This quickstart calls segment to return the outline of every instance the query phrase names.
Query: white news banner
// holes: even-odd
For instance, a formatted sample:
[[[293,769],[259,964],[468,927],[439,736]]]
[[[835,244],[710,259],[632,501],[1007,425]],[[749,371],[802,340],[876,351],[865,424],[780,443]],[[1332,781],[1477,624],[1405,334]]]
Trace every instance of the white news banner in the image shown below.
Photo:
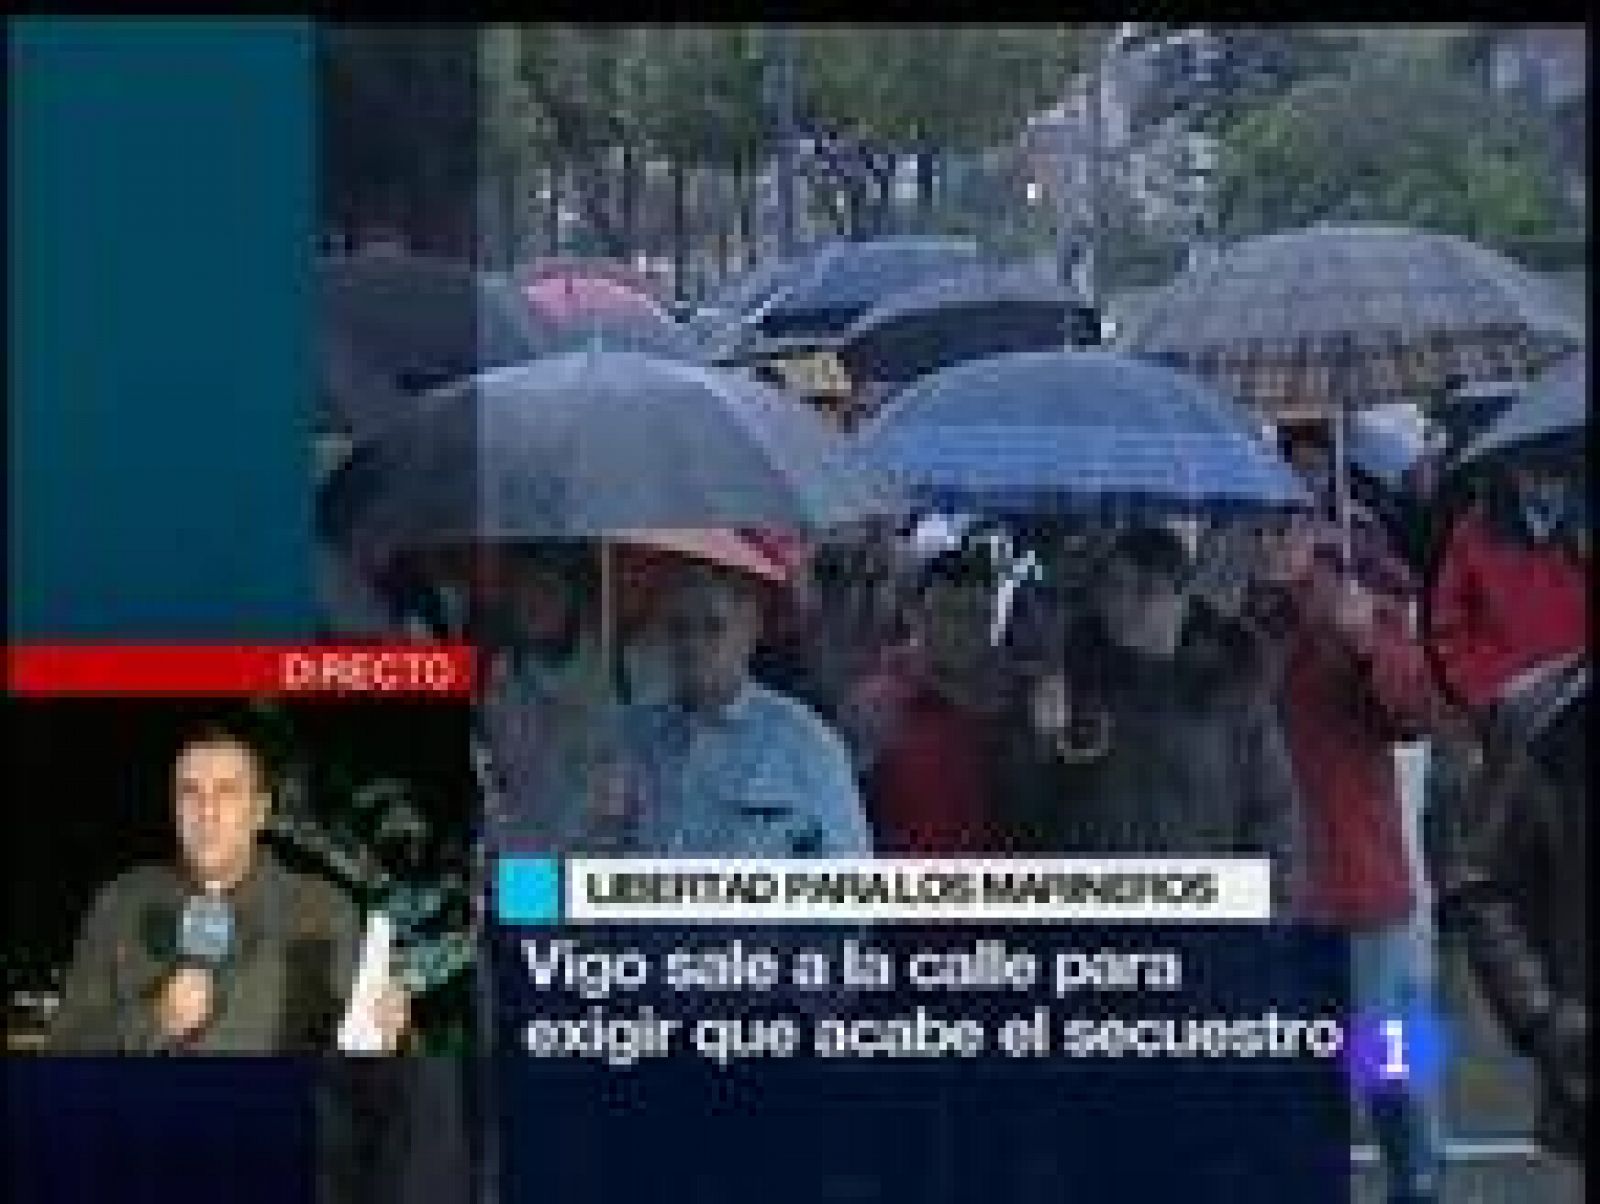
[[[376,1019],[377,1003],[391,980],[393,923],[385,913],[373,912],[366,923],[360,960],[349,1002],[338,1033],[338,1047],[341,1052],[356,1054],[387,1053],[386,1043]]]
[[[829,859],[579,858],[565,860],[562,921],[573,923],[642,922],[772,923],[865,922],[1157,922],[1262,922],[1272,917],[1272,874],[1269,860],[1256,858],[1048,858]]]

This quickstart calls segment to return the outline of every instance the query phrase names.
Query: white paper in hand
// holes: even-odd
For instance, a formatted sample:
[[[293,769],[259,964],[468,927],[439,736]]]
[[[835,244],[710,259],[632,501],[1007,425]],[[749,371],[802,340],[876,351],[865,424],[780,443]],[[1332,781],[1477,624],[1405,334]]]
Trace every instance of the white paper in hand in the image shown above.
[[[342,1053],[386,1053],[384,1037],[376,1021],[376,1005],[390,981],[391,951],[393,931],[392,921],[384,912],[374,912],[368,917],[360,960],[346,1013],[339,1028],[338,1045]]]

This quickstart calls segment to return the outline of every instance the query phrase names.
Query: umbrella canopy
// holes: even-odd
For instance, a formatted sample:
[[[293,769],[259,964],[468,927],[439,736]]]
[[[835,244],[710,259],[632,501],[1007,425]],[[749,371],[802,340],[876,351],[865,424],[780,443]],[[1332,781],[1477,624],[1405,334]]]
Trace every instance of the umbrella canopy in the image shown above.
[[[693,361],[703,358],[696,341],[689,331],[649,296],[604,276],[587,276],[570,272],[548,274],[522,288],[531,312],[541,355],[555,354],[595,345],[610,350],[629,350]]]
[[[320,318],[327,347],[339,346],[338,353],[392,383],[402,393],[416,393],[485,370],[526,361],[538,353],[538,338],[516,289],[506,279],[480,273],[464,262],[397,253],[371,252],[323,259],[319,268]]]
[[[965,363],[912,383],[861,433],[856,451],[860,462],[894,473],[918,497],[934,507],[999,510],[1014,513],[1208,513],[1296,508],[1310,501],[1292,470],[1260,435],[1247,414],[1196,379],[1165,368],[1104,351],[1016,352]]]
[[[724,528],[672,528],[619,531],[608,537],[614,547],[619,621],[624,630],[636,628],[653,614],[677,566],[687,559],[732,570],[759,584],[764,607],[775,608],[789,582],[791,571],[738,531]]]
[[[1129,322],[1122,346],[1201,373],[1269,412],[1316,411],[1435,396],[1451,381],[1527,376],[1583,341],[1584,329],[1548,283],[1495,252],[1451,235],[1376,225],[1330,225],[1248,239],[1173,281]]]
[[[648,564],[654,564],[648,553],[663,553],[670,557],[682,557],[727,568],[768,583],[783,584],[789,579],[790,569],[740,531],[723,528],[658,528],[626,530],[612,533],[609,538],[626,549],[640,549],[647,554],[641,558]]]
[[[806,256],[798,254],[793,256],[775,256],[760,260],[725,284],[697,309],[690,326],[700,338],[710,340],[736,324],[737,320],[761,304],[786,283]]]
[[[600,537],[623,529],[760,525],[811,529],[881,511],[889,502],[882,485],[847,472],[840,438],[803,404],[742,374],[629,352],[586,351],[559,355],[483,375],[429,398],[417,413],[356,455],[328,481],[321,513],[362,560],[374,563],[401,549],[469,542]]]
[[[986,268],[917,285],[890,296],[854,322],[839,343],[838,354],[853,378],[899,384],[969,359],[1015,351],[1060,349],[1068,343],[1086,341],[1073,336],[1086,308],[1059,280],[1032,270]]]
[[[889,295],[930,280],[969,271],[978,265],[981,256],[976,240],[950,237],[888,236],[859,242],[831,242],[791,263],[780,275],[779,283],[761,302],[742,314],[736,325],[770,337],[841,333],[861,314]]]
[[[1528,453],[1579,449],[1586,443],[1588,408],[1587,355],[1584,351],[1551,368],[1542,378],[1530,386],[1524,398],[1508,407],[1486,432],[1473,441],[1455,464],[1456,469]]]
[[[1446,403],[1432,417],[1445,434],[1448,447],[1461,451],[1524,395],[1530,382],[1522,379],[1473,382],[1451,389]]]
[[[548,321],[563,325],[580,322],[591,316],[614,316],[648,318],[667,318],[666,312],[647,295],[602,276],[592,276],[570,273],[548,276],[523,286],[523,291],[536,315]]]
[[[662,299],[658,282],[645,273],[620,260],[592,256],[553,255],[536,258],[522,264],[513,271],[514,282],[523,287],[554,277],[574,276],[588,278],[602,278],[648,298],[659,305]]]

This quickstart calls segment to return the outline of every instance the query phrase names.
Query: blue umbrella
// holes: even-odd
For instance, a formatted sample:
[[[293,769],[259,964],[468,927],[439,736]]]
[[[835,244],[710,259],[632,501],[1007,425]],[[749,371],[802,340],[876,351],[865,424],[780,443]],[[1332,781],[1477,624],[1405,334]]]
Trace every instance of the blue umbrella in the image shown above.
[[[781,282],[739,319],[739,327],[752,327],[762,335],[774,337],[841,333],[858,317],[887,296],[927,281],[972,270],[980,263],[979,247],[973,239],[906,235],[828,244],[797,260],[781,273]]]
[[[727,282],[697,309],[688,324],[695,336],[708,341],[736,325],[739,320],[769,298],[775,292],[789,283],[798,263],[811,251],[786,257],[773,256],[759,261]]]
[[[860,434],[855,456],[862,466],[885,469],[928,504],[1018,513],[1187,514],[1273,510],[1308,506],[1311,500],[1291,469],[1265,441],[1245,412],[1196,379],[1160,366],[1102,351],[1017,352],[968,362],[914,382]]]
[[[1586,439],[1588,410],[1587,354],[1585,349],[1552,367],[1528,389],[1524,397],[1508,407],[1490,427],[1470,444],[1457,461],[1456,468],[1542,451],[1559,451],[1582,447]]]
[[[847,471],[840,437],[804,404],[743,374],[630,352],[585,351],[553,356],[479,376],[431,396],[406,420],[386,429],[329,480],[320,505],[331,534],[365,561],[373,564],[402,549],[477,541],[511,542],[597,537],[632,528],[757,526],[817,528],[882,512],[888,502],[882,483]]]

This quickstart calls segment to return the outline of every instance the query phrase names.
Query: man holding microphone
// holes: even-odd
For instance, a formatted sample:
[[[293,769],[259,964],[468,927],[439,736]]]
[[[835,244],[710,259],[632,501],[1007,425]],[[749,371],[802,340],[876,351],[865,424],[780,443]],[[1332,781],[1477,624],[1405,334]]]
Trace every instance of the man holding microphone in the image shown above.
[[[81,1053],[274,1053],[333,1052],[356,973],[361,928],[354,903],[331,882],[288,871],[258,843],[271,808],[271,787],[262,755],[243,734],[220,723],[199,728],[181,743],[174,764],[174,806],[178,851],[175,863],[138,866],[114,880],[98,894],[76,944],[51,1033],[52,1050]],[[372,1019],[385,1049],[392,1052],[409,1023],[405,993],[392,985],[378,998]]]

